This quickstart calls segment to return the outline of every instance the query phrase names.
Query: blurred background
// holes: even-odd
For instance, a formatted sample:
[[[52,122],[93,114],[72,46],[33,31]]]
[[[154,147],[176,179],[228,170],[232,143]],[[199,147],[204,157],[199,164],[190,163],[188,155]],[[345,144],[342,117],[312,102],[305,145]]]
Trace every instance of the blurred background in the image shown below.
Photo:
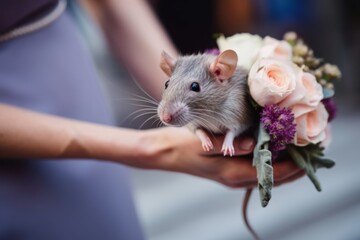
[[[149,2],[181,53],[188,54],[199,52],[216,46],[214,34],[223,33],[227,36],[237,33],[248,32],[264,36],[268,35],[280,39],[286,31],[295,31],[314,51],[316,56],[339,66],[343,75],[342,80],[336,83],[336,100],[338,107],[337,117],[332,124],[333,140],[331,147],[327,151],[327,156],[336,160],[336,166],[330,170],[319,170],[317,174],[323,189],[322,193],[317,192],[307,177],[274,189],[272,199],[266,208],[261,207],[257,191],[254,192],[249,205],[249,220],[260,236],[265,239],[360,239],[360,173],[360,160],[357,153],[359,141],[356,137],[360,135],[360,79],[360,1],[354,0],[213,0],[153,0]],[[148,240],[178,240],[189,239],[203,240],[252,239],[241,218],[241,206],[245,191],[228,189],[216,183],[182,174],[133,169],[132,173],[136,203],[140,218]],[[142,128],[156,127],[150,123],[143,125],[149,116],[141,118],[128,117],[139,108],[128,101],[135,95],[144,95],[123,67],[116,62],[107,48],[99,29],[74,0],[71,4],[71,10],[95,59],[109,97],[109,102],[117,116],[119,127]]]

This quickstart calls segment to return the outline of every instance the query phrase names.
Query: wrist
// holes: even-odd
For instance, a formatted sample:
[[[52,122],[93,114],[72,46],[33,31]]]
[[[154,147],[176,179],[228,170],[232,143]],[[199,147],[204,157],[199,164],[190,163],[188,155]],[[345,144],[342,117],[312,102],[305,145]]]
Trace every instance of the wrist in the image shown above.
[[[175,161],[176,157],[175,155],[174,148],[172,145],[171,134],[169,134],[170,128],[161,128],[157,129],[142,131],[142,136],[140,139],[139,145],[141,146],[142,151],[140,151],[141,155],[140,158],[144,159],[147,164],[148,162],[148,168],[166,170],[175,170]]]

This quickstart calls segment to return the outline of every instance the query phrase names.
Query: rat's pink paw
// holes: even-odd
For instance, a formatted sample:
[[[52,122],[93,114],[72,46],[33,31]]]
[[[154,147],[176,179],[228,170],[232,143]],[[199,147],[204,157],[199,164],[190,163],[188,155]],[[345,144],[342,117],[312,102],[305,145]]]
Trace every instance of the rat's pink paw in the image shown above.
[[[213,145],[210,139],[211,138],[206,138],[202,140],[202,146],[204,150],[205,151],[209,151],[213,149]]]
[[[231,156],[235,155],[235,150],[233,145],[232,144],[230,145],[223,144],[221,151],[222,151],[225,157],[227,155]]]

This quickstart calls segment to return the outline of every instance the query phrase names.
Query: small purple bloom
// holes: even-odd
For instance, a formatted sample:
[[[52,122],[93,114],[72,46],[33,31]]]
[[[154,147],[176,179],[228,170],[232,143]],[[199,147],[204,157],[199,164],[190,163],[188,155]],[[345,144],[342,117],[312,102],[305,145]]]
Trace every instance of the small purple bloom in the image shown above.
[[[206,48],[205,53],[208,54],[216,55],[216,56],[220,54],[220,50],[217,48],[213,48],[209,49],[207,49]]]
[[[331,122],[336,116],[336,112],[337,110],[335,102],[333,99],[334,98],[325,98],[327,99],[323,99],[322,102],[324,104],[325,108],[329,114],[329,116],[328,121]]]
[[[265,129],[270,136],[270,140],[269,149],[272,153],[274,160],[280,151],[285,149],[286,145],[291,142],[294,138],[296,131],[296,125],[294,122],[294,115],[290,109],[285,107],[281,107],[278,105],[266,105],[260,114],[261,119],[260,120],[263,124]]]

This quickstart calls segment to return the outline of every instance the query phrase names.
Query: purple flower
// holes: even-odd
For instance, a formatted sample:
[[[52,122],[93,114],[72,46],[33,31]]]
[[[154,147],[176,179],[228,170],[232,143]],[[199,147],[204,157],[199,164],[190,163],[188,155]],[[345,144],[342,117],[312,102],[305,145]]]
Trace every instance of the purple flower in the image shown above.
[[[327,99],[323,99],[322,102],[324,104],[325,108],[329,114],[329,116],[328,121],[331,122],[336,116],[336,112],[337,110],[336,105],[333,99],[334,98],[325,98]]]
[[[216,56],[220,54],[220,50],[217,48],[213,48],[209,49],[207,49],[206,48],[205,53],[208,54],[216,55]]]
[[[260,114],[260,120],[263,124],[265,129],[270,136],[270,140],[269,149],[272,153],[274,160],[280,151],[285,149],[286,145],[291,142],[294,138],[296,131],[296,125],[294,122],[294,115],[290,109],[285,107],[281,107],[278,105],[266,105]]]

